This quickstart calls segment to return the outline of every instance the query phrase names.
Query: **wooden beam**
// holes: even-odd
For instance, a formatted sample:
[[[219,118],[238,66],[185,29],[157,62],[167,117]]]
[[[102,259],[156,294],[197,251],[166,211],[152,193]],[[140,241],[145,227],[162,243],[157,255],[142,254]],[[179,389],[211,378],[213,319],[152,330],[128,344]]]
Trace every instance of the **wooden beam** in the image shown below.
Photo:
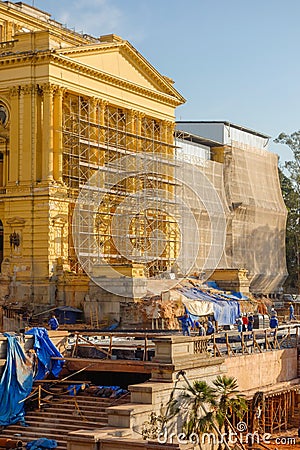
[[[169,370],[174,370],[174,366],[171,364],[157,364],[149,362],[144,361],[128,360],[114,360],[100,359],[78,358],[62,358],[54,357],[50,359],[57,360],[61,360],[66,361],[68,369],[72,371],[76,371],[82,369],[86,367],[86,371],[111,372],[121,372],[140,373],[151,374],[152,370],[158,367],[162,369]]]

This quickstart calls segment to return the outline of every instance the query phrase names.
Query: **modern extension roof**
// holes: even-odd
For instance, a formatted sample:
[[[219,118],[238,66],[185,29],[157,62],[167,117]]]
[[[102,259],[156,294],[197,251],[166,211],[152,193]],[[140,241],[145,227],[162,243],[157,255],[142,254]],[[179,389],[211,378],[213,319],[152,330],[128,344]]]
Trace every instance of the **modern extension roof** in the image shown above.
[[[177,124],[184,123],[188,123],[195,124],[199,123],[200,124],[223,124],[223,125],[235,128],[239,130],[244,131],[249,133],[263,138],[269,139],[272,137],[270,136],[265,134],[246,127],[244,126],[238,125],[228,121],[201,121],[195,120],[197,121],[176,121]]]
[[[189,140],[192,142],[198,143],[198,144],[210,147],[220,147],[225,145],[217,141],[193,134],[186,131],[180,130],[180,128],[176,128],[176,137],[180,139],[180,138],[184,140]],[[177,121],[176,124],[178,123]]]

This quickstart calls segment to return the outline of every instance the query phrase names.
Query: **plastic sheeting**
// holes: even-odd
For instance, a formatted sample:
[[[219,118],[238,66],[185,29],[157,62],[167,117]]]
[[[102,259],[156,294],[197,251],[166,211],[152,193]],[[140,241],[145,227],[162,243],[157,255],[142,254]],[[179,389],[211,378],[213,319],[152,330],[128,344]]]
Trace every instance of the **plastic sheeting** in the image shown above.
[[[4,333],[7,338],[7,351],[6,362],[3,374],[1,378],[0,387],[0,425],[5,426],[19,422],[23,423],[25,426],[25,418],[24,404],[23,400],[29,395],[32,389],[33,381],[33,373],[31,361],[26,356],[18,340],[17,336]]]
[[[49,337],[46,328],[32,328],[25,333],[26,335],[30,335],[34,336],[34,343],[33,347],[35,351],[38,358],[38,368],[36,376],[35,374],[35,379],[38,380],[44,379],[48,373],[52,373],[56,377],[58,377],[64,363],[64,360],[52,360],[51,357],[62,357],[61,353],[57,349]]]
[[[184,305],[190,314],[194,316],[199,317],[205,316],[214,315],[214,311],[213,304],[212,302],[203,300],[204,301],[198,301],[192,300],[185,298],[182,295],[182,301]]]
[[[191,289],[184,289],[180,290],[182,297],[182,301],[188,312],[194,316],[214,315],[215,320],[217,321],[219,325],[228,325],[235,324],[237,319],[241,314],[239,301],[232,299],[235,297],[227,295],[221,296],[203,291],[197,288],[193,288]]]
[[[57,447],[57,442],[54,440],[53,440],[46,438],[39,438],[39,439],[32,441],[28,442],[26,445],[26,450],[38,450],[53,449]]]

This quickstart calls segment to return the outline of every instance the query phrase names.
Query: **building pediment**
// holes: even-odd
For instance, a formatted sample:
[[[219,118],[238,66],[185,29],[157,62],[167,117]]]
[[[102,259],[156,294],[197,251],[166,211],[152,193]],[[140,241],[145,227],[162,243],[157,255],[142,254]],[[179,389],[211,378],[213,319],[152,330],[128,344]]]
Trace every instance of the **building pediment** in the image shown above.
[[[100,38],[100,43],[74,47],[57,51],[58,54],[64,55],[92,68],[105,72],[113,76],[130,82],[141,87],[174,97],[180,105],[186,101],[173,86],[173,81],[169,78],[162,75],[127,41],[115,35],[108,35]]]

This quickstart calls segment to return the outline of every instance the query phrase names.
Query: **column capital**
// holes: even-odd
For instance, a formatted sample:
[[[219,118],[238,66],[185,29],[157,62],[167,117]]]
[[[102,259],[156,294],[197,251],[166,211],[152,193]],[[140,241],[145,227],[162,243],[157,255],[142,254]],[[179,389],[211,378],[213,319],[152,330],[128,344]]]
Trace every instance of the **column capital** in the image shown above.
[[[135,114],[136,117],[140,120],[144,119],[146,116],[146,114],[142,112],[138,111],[136,111]]]
[[[53,92],[55,96],[61,96],[61,97],[66,93],[67,89],[63,87],[59,86],[52,85],[53,87]]]
[[[9,94],[10,98],[11,98],[19,96],[20,91],[20,87],[19,86],[15,86],[13,87],[9,90]]]
[[[138,117],[138,113],[139,114],[137,110],[131,109],[129,109],[128,112],[132,117],[133,118],[134,118]]]
[[[175,127],[175,121],[167,120],[163,120],[163,123],[165,127]]]
[[[34,85],[30,84],[26,85],[24,85],[20,86],[20,92],[24,95],[31,95],[33,93],[37,93],[38,91],[38,87]]]
[[[103,109],[108,106],[109,102],[106,100],[102,99],[98,99],[98,103],[101,108]]]
[[[100,102],[99,98],[95,97],[90,97],[90,102],[91,106],[95,108],[96,107],[97,107]]]
[[[54,95],[54,94],[57,90],[60,87],[56,85],[51,83],[43,83],[45,84],[41,84],[40,87],[41,88],[43,93],[46,94]]]

